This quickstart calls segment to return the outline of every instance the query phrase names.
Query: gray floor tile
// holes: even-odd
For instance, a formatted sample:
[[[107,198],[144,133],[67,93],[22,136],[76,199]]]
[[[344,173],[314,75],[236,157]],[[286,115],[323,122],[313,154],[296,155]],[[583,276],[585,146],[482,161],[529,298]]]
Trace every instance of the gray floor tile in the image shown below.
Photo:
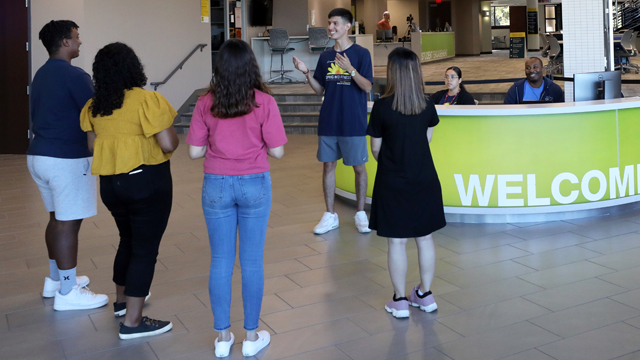
[[[562,233],[579,229],[579,227],[575,225],[560,221],[555,221],[532,226],[524,228],[517,228],[512,230],[506,231],[506,233],[523,239],[528,240],[539,238],[551,235]]]
[[[512,260],[509,260],[467,270],[451,272],[436,276],[456,286],[463,288],[480,285],[536,271],[529,267],[517,263]]]
[[[510,244],[512,246],[534,254],[565,247],[588,242],[593,240],[590,238],[570,232],[566,232],[533,239],[527,241]]]
[[[613,270],[606,267],[595,264],[588,261],[580,261],[577,262],[536,272],[519,276],[519,278],[548,289],[587,279],[614,272]]]
[[[592,360],[611,359],[617,357],[636,351],[640,348],[640,342],[637,341],[640,336],[640,329],[638,329],[623,323],[618,323],[584,333],[576,336],[539,347],[538,349],[558,360]]]
[[[635,351],[635,352],[618,357],[612,360],[636,360],[640,359],[640,351]]]
[[[9,313],[25,310],[33,308],[40,308],[45,307],[40,293],[30,293],[11,297],[0,298],[0,313],[4,314]]]
[[[315,350],[296,355],[283,358],[283,360],[315,360],[320,359],[343,360],[352,360],[351,358],[335,346],[331,346],[324,348]]]
[[[130,346],[111,349],[83,356],[71,358],[73,360],[94,360],[98,358],[102,360],[118,360],[123,359],[156,360],[158,358],[151,348],[147,343],[143,343]]]
[[[356,248],[352,248],[342,252],[321,254],[303,257],[297,260],[312,269],[315,269],[323,267],[345,263],[357,260],[363,260],[375,257],[386,256],[385,252],[375,248],[368,248],[364,250]]]
[[[431,360],[452,360],[451,358],[445,355],[441,352],[434,348],[430,348],[428,349],[420,350],[409,354],[405,354],[401,356],[391,358],[394,360],[422,360],[426,359]]]
[[[378,272],[384,269],[367,260],[360,260],[362,261],[357,261],[310,270],[306,267],[307,270],[288,275],[287,277],[300,286],[305,287],[338,280],[358,275],[363,275],[374,272]]]
[[[450,250],[459,254],[463,254],[499,246],[506,245],[523,241],[523,239],[501,232],[497,233],[491,234],[475,238],[444,242],[439,246]]]
[[[326,284],[321,284],[303,288],[287,291],[277,293],[277,295],[294,308],[301,306],[348,296],[376,289],[383,288],[370,280],[362,276],[352,277]]]
[[[638,265],[637,259],[640,258],[640,248],[634,248],[629,250],[623,251],[589,259],[592,262],[613,269],[618,270],[622,270],[635,267]]]
[[[296,260],[287,260],[283,261],[269,264],[264,264],[264,274],[265,278],[275,277],[297,273],[310,270],[304,265]]]
[[[520,353],[506,357],[500,360],[556,360],[551,357],[543,353],[536,349],[532,349],[530,350],[524,351]]]
[[[634,291],[629,291],[621,294],[610,297],[611,299],[617,301],[626,305],[631,306],[637,309],[640,309],[640,290],[632,290]]]
[[[188,332],[160,338],[147,339],[150,346],[159,359],[172,359],[181,356],[202,352],[214,348],[214,342],[217,337],[217,332],[210,328],[195,332]],[[237,352],[235,346],[232,351]]]
[[[607,297],[626,292],[626,289],[599,279],[593,278],[581,281],[524,296],[524,298],[552,311],[558,311]]]
[[[364,359],[368,360],[389,359],[399,355],[406,354],[422,349],[432,347],[436,345],[456,340],[462,337],[450,329],[436,322],[423,322],[425,323],[411,325],[391,332],[378,334],[360,339],[346,342],[336,346],[355,360]]]
[[[265,353],[261,360],[279,359],[284,357],[302,354],[311,351],[335,345],[368,336],[366,332],[358,327],[350,321],[345,319],[341,319],[297,330],[274,335],[271,338],[270,348]]]
[[[504,245],[475,252],[451,257],[442,260],[462,269],[468,269],[500,262],[514,258],[530,255],[531,253],[515,248],[509,245]]]
[[[640,224],[629,221],[622,220],[622,221],[603,223],[579,228],[571,231],[579,234],[594,239],[598,240],[629,233],[640,231]]]
[[[490,331],[486,331],[478,335],[469,337],[437,346],[436,348],[453,359],[458,360],[493,360],[520,353],[534,348],[560,339],[559,337],[528,322],[522,322]]]
[[[374,311],[375,309],[356,297],[350,296],[333,300],[295,308],[290,310],[286,310],[271,314],[261,316],[262,320],[271,328],[278,333],[289,331],[329,321],[347,317],[366,312]]]
[[[625,321],[626,324],[633,326],[640,329],[640,317],[636,317]]]
[[[511,278],[490,283],[466,288],[454,291],[441,295],[442,298],[450,302],[456,306],[466,310],[490,304],[536,292],[543,290],[542,288],[520,279],[516,278]]]
[[[640,266],[632,268],[616,272],[609,274],[603,275],[598,278],[603,280],[625,288],[631,290],[640,289]]]
[[[602,254],[609,254],[640,247],[640,233],[631,233],[615,236],[595,241],[580,245],[581,247],[598,252]]]
[[[562,248],[539,253],[513,259],[511,260],[536,270],[543,270],[568,264],[595,257],[601,256],[601,253],[600,253],[577,246],[572,246],[570,247]]]
[[[448,226],[438,232],[455,239],[460,240],[476,238],[491,234],[508,231],[518,228],[509,224],[470,224],[458,223],[453,226]]]
[[[295,259],[302,257],[314,255],[319,253],[306,245],[301,245],[299,246],[295,246],[279,249],[265,250],[264,259],[264,263],[267,264],[274,263],[286,260]]]
[[[437,321],[443,324],[466,337],[483,332],[502,327],[547,314],[549,311],[533,303],[521,298],[516,298],[459,313],[454,314],[437,319]]]
[[[530,322],[563,338],[568,338],[585,332],[640,316],[639,310],[606,298],[577,306],[529,320]]]

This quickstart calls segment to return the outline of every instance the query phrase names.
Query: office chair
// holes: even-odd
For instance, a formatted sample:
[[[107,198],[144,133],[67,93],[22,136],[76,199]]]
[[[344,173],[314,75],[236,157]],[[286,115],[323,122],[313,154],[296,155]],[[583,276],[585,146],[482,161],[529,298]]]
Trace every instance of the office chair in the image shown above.
[[[315,53],[319,53],[324,52],[327,48],[328,44],[330,40],[327,29],[326,27],[311,27],[308,29],[309,43],[309,48],[310,52]]]
[[[544,67],[548,74],[559,73],[563,73],[563,62],[562,49],[557,38],[551,35],[545,35],[546,39],[549,43],[548,64]]]
[[[547,58],[549,54],[550,46],[549,42],[546,37],[545,34],[541,33],[539,35],[540,39],[540,43],[542,48],[541,51],[541,56],[545,58]]]
[[[284,70],[284,54],[285,54],[296,49],[289,47],[289,43],[290,39],[287,30],[283,28],[273,28],[269,29],[270,39],[267,41],[271,51],[271,61],[270,72],[273,72],[272,67],[272,54],[279,54],[281,57],[281,67],[279,73],[279,75],[268,80],[267,83],[272,83],[279,79],[284,85],[285,79],[292,83],[297,80],[285,74],[288,72],[292,72],[292,70]]]
[[[637,55],[633,48],[633,44],[632,39],[637,36],[637,32],[635,35],[633,30],[626,30],[623,34],[621,39],[619,43],[614,43],[614,57],[616,58],[615,67],[616,71],[618,68],[623,74],[628,71],[635,71],[637,75],[640,71],[640,66],[631,62],[630,57],[636,57]]]

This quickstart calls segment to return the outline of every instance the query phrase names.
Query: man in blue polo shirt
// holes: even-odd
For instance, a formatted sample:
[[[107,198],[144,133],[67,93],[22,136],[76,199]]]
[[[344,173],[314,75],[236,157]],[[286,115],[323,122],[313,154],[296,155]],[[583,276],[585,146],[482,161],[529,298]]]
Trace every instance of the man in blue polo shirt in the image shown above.
[[[320,222],[314,229],[314,234],[323,234],[339,226],[338,216],[334,211],[334,201],[336,184],[335,175],[337,160],[343,158],[343,164],[354,167],[357,204],[357,212],[355,216],[355,225],[360,233],[370,233],[368,218],[364,210],[368,182],[365,164],[368,160],[368,154],[366,138],[367,118],[367,93],[371,90],[373,81],[373,70],[369,51],[349,39],[348,35],[353,22],[353,17],[349,9],[335,8],[328,15],[329,20],[328,29],[330,37],[335,40],[335,45],[321,54],[313,76],[303,62],[294,57],[294,66],[304,74],[315,93],[319,95],[324,94],[324,99],[320,112],[318,127],[319,143],[317,157],[323,164],[323,186],[326,210]]]
[[[95,294],[85,287],[90,282],[87,276],[76,276],[78,236],[82,220],[97,214],[96,179],[91,173],[92,155],[88,149],[86,134],[81,130],[79,117],[81,110],[94,93],[91,77],[80,68],[71,65],[71,60],[79,56],[79,48],[82,43],[79,38],[78,25],[72,21],[62,20],[48,22],[39,33],[39,37],[49,54],[49,59],[35,74],[31,87],[31,109],[33,138],[27,153],[28,168],[40,191],[46,210],[51,214],[45,233],[45,238],[49,256],[50,276],[45,278],[43,297],[54,297],[54,309],[59,311],[89,309],[105,306],[108,301],[108,296]]]
[[[525,72],[526,78],[518,81],[513,84],[508,91],[503,104],[522,104],[528,101],[537,102],[546,102],[553,103],[564,102],[564,95],[562,89],[550,79],[545,77],[543,73],[544,67],[541,59],[536,57],[530,57],[525,64]]]

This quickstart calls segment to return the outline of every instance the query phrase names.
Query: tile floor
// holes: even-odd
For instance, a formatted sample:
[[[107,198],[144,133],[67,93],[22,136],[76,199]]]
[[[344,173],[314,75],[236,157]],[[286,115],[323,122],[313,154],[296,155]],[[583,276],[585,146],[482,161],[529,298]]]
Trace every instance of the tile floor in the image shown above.
[[[362,235],[355,231],[352,205],[337,202],[342,227],[319,237],[310,233],[324,209],[321,185],[321,165],[315,161],[315,135],[291,135],[284,159],[272,162],[273,206],[265,253],[266,284],[260,326],[272,334],[272,344],[255,357],[259,359],[324,359],[337,360],[364,359],[461,360],[640,359],[640,211],[598,218],[533,224],[474,224],[452,223],[435,235],[437,256],[436,275],[432,288],[440,308],[430,315],[411,307],[411,318],[397,321],[382,309],[393,293],[386,267],[387,240],[374,234]],[[36,187],[27,170],[25,156],[0,156],[0,349],[0,359],[212,359],[215,334],[208,296],[209,245],[200,206],[202,161],[189,161],[184,141],[172,160],[175,191],[173,212],[161,248],[146,315],[171,320],[175,326],[169,333],[153,338],[122,341],[117,338],[118,324],[110,305],[96,310],[57,312],[52,309],[52,300],[41,298],[43,278],[49,273],[43,234],[48,218]],[[81,233],[78,272],[91,277],[91,289],[115,298],[110,269],[118,241],[117,230],[109,213],[100,203],[98,215],[84,221]],[[233,285],[232,330],[237,336],[229,358],[240,358],[243,335],[240,272],[236,267]],[[407,290],[419,282],[416,247],[410,242]]]

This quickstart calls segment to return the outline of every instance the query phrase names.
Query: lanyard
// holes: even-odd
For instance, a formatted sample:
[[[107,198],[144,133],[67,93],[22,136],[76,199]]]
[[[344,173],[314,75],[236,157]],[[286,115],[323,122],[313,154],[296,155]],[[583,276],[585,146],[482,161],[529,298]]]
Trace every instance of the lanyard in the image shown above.
[[[451,105],[453,105],[455,100],[457,97],[461,89],[459,88],[457,92],[449,103]],[[445,98],[444,100],[446,104],[446,100],[449,95],[448,96],[448,91],[446,95],[445,94]]]

